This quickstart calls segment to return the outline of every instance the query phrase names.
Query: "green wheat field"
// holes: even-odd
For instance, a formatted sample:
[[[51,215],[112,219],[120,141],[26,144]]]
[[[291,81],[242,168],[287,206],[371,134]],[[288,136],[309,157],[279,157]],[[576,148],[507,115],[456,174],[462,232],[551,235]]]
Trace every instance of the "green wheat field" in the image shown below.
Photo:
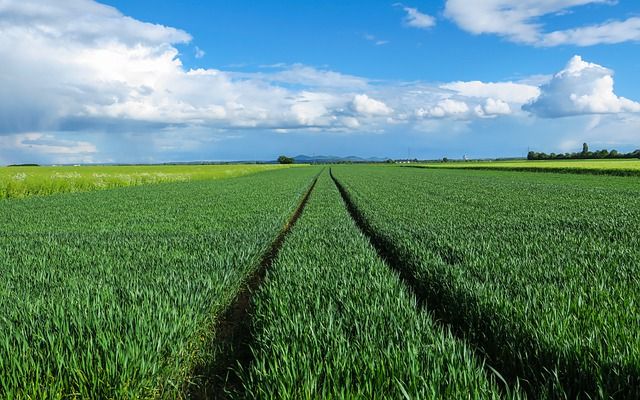
[[[0,389],[0,399],[185,399],[216,398],[302,399],[485,399],[640,398],[640,177],[604,175],[592,170],[640,171],[640,161],[616,161],[461,163],[414,168],[398,165],[312,165],[289,168],[256,165],[84,167],[7,167],[0,169]]]

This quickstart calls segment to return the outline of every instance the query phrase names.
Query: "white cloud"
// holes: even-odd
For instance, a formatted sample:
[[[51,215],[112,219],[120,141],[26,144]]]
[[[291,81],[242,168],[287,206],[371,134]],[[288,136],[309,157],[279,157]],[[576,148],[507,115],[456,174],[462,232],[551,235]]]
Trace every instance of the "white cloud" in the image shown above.
[[[341,99],[331,94],[310,92],[303,92],[296,98],[296,102],[291,106],[291,110],[294,115],[297,122],[302,126],[331,126],[336,119],[331,110],[341,105]],[[349,126],[354,126],[350,122]]]
[[[523,110],[528,111],[542,117],[551,118],[587,114],[599,114],[633,112],[640,112],[640,103],[618,96],[614,92],[613,72],[602,66],[584,61],[580,56],[574,56],[562,71],[557,73],[550,82],[541,87],[541,95],[535,100],[523,106]]]
[[[468,120],[474,117],[485,118],[491,118],[504,115],[508,115],[512,113],[512,109],[509,103],[500,99],[488,98],[478,104],[477,101],[481,99],[477,95],[470,98],[461,97],[453,98],[446,98],[438,101],[435,105],[417,108],[414,115],[420,119],[427,118],[437,118],[435,119],[450,118],[460,120]]]
[[[195,58],[199,59],[203,58],[206,54],[206,52],[201,49],[197,46],[196,45],[194,52],[194,54]]]
[[[383,102],[371,98],[365,94],[359,94],[354,97],[352,102],[353,108],[356,112],[363,115],[372,116],[383,116],[391,114],[394,111]]]
[[[544,31],[544,24],[539,20],[544,16],[566,13],[572,8],[580,6],[600,4],[615,4],[615,1],[607,0],[478,0],[471,2],[464,0],[447,0],[445,8],[445,15],[451,19],[463,29],[474,34],[496,34],[515,42],[543,46],[571,45],[586,46],[598,44],[608,44],[640,40],[640,18],[632,17],[625,20],[609,21],[594,25],[584,26],[550,32]]]
[[[401,7],[406,13],[405,17],[404,22],[407,26],[416,28],[421,29],[428,29],[436,25],[436,19],[430,15],[422,13],[416,8],[409,7],[404,5],[400,3],[395,3],[394,6]]]
[[[4,0],[0,5],[0,29],[6,34],[24,33],[23,29],[28,23],[30,36],[42,36],[49,39],[72,38],[75,42],[90,43],[101,43],[117,37],[118,41],[131,45],[141,43],[158,45],[168,43],[185,43],[191,41],[191,35],[181,30],[156,24],[145,23],[123,15],[115,8],[88,0],[66,0],[62,2],[35,0]]]
[[[0,82],[3,86],[0,96],[0,132],[8,133],[70,129],[74,126],[113,126],[142,122],[146,123],[189,126],[287,128],[318,124],[329,128],[341,123],[342,118],[320,118],[320,114],[330,114],[349,106],[353,98],[353,91],[366,91],[369,83],[365,79],[297,64],[266,73],[245,74],[209,69],[185,70],[174,44],[188,42],[192,38],[182,30],[142,22],[126,17],[113,8],[87,0],[75,0],[53,3],[42,0],[11,0],[0,3]]]
[[[426,108],[419,108],[416,112],[416,116],[423,118],[423,117],[442,118],[454,116],[463,116],[469,112],[469,106],[465,102],[451,99],[445,99],[440,101],[436,105]]]
[[[234,76],[245,79],[258,79],[274,83],[279,83],[299,85],[318,88],[331,89],[343,89],[366,88],[368,85],[368,80],[361,77],[339,73],[334,71],[324,70],[300,64],[287,65],[285,64],[279,64],[276,68],[277,70],[267,74],[234,74]]]
[[[501,115],[506,115],[511,114],[512,111],[510,105],[506,102],[499,99],[488,98],[483,105],[477,105],[474,109],[475,113],[480,117],[493,117]]]
[[[623,21],[612,21],[597,25],[583,27],[552,32],[544,35],[540,44],[544,46],[553,46],[565,44],[574,44],[580,46],[590,46],[598,44],[613,44],[631,41],[640,41],[640,17],[633,17]]]
[[[421,126],[466,124],[473,119],[520,113],[523,104],[539,98],[525,107],[529,112],[548,117],[581,114],[634,111],[639,104],[613,94],[612,71],[577,60],[554,78],[535,76],[521,82],[454,82],[439,84],[419,82],[372,81],[365,78],[300,64],[278,64],[252,73],[205,69],[188,70],[182,64],[176,44],[191,41],[189,34],[177,29],[146,23],[124,16],[115,9],[87,0],[52,2],[44,0],[0,0],[0,137],[5,137],[0,155],[33,152],[86,157],[102,152],[88,138],[105,133],[112,135],[139,134],[136,144],[143,150],[150,146],[174,150],[180,146],[198,149],[214,136],[253,129],[286,131],[303,130],[316,132],[385,131],[403,124],[410,128]],[[99,146],[113,139],[101,139]]]
[[[441,85],[440,87],[446,89],[454,91],[463,96],[467,97],[490,98],[499,99],[505,102],[514,103],[525,103],[539,96],[540,92],[539,87],[527,84],[508,82],[495,82],[467,81],[458,81]]]
[[[342,124],[348,128],[352,129],[356,129],[360,127],[360,123],[358,119],[354,117],[346,116],[342,117],[341,116],[342,122]]]

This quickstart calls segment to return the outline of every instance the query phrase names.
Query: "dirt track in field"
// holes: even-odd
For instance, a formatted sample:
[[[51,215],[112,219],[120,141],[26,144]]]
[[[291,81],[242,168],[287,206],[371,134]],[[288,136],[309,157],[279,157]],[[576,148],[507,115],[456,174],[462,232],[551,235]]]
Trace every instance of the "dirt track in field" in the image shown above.
[[[227,399],[231,393],[241,391],[242,385],[237,372],[239,367],[244,368],[248,367],[253,358],[251,347],[253,340],[251,319],[252,313],[252,296],[258,289],[264,280],[267,270],[271,267],[279,252],[286,237],[301,215],[323,169],[314,179],[310,187],[308,188],[294,212],[276,238],[263,255],[257,269],[248,278],[234,300],[221,317],[216,327],[215,341],[221,348],[216,358],[211,365],[199,366],[193,376],[199,376],[201,380],[198,385],[194,385],[186,396],[190,399]]]

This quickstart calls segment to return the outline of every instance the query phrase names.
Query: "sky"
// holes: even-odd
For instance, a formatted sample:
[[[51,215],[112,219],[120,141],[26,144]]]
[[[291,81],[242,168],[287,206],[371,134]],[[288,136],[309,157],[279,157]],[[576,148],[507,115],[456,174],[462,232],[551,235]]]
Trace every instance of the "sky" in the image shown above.
[[[152,163],[176,161],[274,160],[279,155],[323,155],[428,159],[522,157],[530,150],[550,152],[580,151],[583,141],[592,147],[630,151],[640,147],[640,4],[634,0],[428,0],[399,2],[372,0],[236,0],[232,1],[162,0],[0,0],[0,165],[16,163]]]

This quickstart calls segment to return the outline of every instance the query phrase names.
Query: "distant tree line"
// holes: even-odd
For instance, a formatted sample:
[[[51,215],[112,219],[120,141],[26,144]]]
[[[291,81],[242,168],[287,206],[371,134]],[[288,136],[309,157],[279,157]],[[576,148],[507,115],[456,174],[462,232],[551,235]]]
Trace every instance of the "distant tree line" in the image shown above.
[[[293,164],[295,160],[293,159],[295,158],[288,157],[284,155],[282,155],[278,157],[277,162],[280,164]]]
[[[621,159],[640,158],[640,148],[630,153],[621,153],[614,149],[610,151],[606,149],[590,151],[587,143],[583,143],[583,148],[581,152],[569,153],[552,153],[548,154],[543,152],[539,152],[529,151],[527,158],[529,160],[548,160],[571,159]]]

